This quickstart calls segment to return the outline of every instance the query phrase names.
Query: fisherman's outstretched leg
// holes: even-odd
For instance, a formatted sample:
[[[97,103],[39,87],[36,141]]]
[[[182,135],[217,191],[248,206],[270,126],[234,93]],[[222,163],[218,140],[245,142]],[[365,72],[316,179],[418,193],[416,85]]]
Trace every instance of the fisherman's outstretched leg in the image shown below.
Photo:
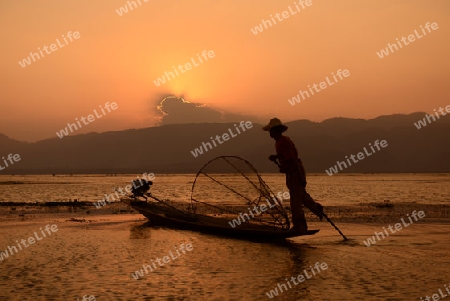
[[[300,178],[301,178],[299,182],[302,187],[303,187],[302,200],[302,204],[322,220],[323,216],[323,206],[315,201],[313,199],[306,190],[306,173],[303,165],[300,159],[299,160],[298,168],[300,173]]]
[[[323,206],[312,199],[312,197],[304,190],[304,191],[303,205],[306,207],[313,213],[320,218],[321,221],[324,216],[323,213]]]

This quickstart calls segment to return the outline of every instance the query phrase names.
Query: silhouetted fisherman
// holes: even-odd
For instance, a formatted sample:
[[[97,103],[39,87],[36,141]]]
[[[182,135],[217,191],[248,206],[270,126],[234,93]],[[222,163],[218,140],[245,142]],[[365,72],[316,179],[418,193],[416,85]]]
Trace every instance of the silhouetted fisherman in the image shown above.
[[[302,204],[310,210],[321,219],[323,218],[323,206],[314,201],[306,191],[306,174],[301,160],[298,156],[298,153],[295,145],[289,137],[283,135],[281,134],[289,128],[285,125],[277,118],[273,118],[267,125],[263,127],[263,130],[269,131],[271,137],[276,141],[275,146],[277,154],[269,156],[269,160],[273,161],[278,164],[280,172],[285,173],[286,175],[286,184],[290,193],[290,202],[292,214],[293,230],[303,233],[307,232],[307,225],[304,212],[302,206]]]

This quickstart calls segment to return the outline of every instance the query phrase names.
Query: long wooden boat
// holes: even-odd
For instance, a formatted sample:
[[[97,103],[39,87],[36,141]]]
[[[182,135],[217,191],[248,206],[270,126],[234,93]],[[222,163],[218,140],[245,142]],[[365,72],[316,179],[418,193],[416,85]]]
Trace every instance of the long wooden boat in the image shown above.
[[[254,240],[260,241],[281,240],[292,237],[308,235],[313,235],[320,230],[309,230],[305,233],[298,232],[279,229],[268,225],[251,223],[247,222],[237,226],[233,227],[229,224],[232,218],[220,217],[190,213],[174,209],[155,202],[140,201],[135,199],[130,198],[121,200],[148,218],[152,225],[161,226],[177,229],[189,230],[223,236]]]

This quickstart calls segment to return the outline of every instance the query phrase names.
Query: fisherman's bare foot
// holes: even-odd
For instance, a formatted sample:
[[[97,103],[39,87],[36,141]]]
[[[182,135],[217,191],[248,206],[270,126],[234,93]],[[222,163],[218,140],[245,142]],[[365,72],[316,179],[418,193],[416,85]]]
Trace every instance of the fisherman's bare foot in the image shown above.
[[[307,232],[308,231],[304,229],[292,228],[288,231],[298,234],[297,233],[301,235],[305,235]]]
[[[307,233],[307,225],[304,225],[300,226],[293,226],[290,230],[290,231],[298,233],[305,234]]]

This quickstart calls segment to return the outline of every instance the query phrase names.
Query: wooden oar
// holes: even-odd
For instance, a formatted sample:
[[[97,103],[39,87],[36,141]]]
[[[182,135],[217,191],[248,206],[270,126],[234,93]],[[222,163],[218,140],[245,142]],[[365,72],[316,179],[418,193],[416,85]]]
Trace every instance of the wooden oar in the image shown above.
[[[340,234],[344,239],[344,240],[348,240],[348,239],[337,227],[329,218],[324,212],[323,215],[327,220]]]
[[[327,220],[339,233],[344,239],[344,240],[348,240],[348,239],[337,227],[331,220],[323,211],[322,213],[323,215]],[[279,168],[281,167],[278,161],[276,160],[272,160],[272,162],[274,162]]]

